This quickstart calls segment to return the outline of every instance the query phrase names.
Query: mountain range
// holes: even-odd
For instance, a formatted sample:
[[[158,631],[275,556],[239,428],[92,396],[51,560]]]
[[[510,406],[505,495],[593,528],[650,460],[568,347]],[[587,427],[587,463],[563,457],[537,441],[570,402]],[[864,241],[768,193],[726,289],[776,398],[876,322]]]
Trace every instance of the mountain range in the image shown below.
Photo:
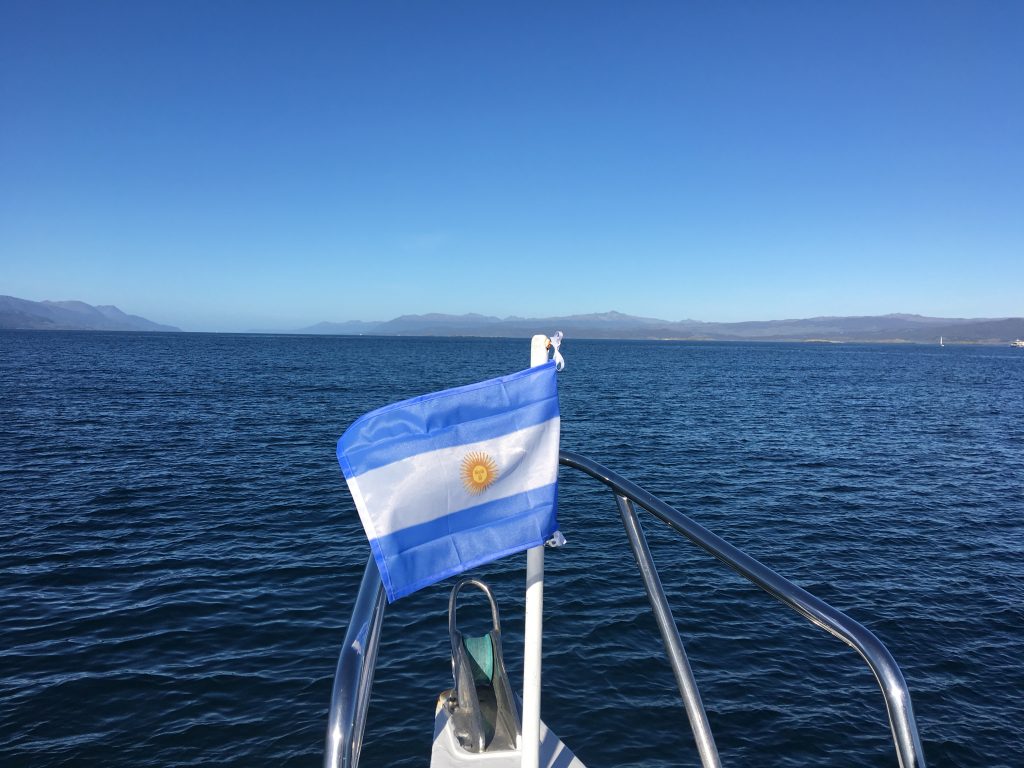
[[[93,306],[79,301],[31,301],[8,296],[0,296],[0,329],[65,330],[140,331],[177,332],[179,328],[159,324],[138,316],[127,314],[112,305]]]
[[[385,322],[352,321],[343,323],[322,322],[293,332],[308,334],[404,336],[452,336],[517,337],[560,330],[571,338],[754,341],[905,342],[934,343],[940,339],[953,343],[1005,343],[1024,336],[1024,318],[937,318],[908,314],[891,314],[879,316],[823,317],[800,319],[722,323],[691,320],[671,321],[611,312],[540,318],[498,317],[475,314],[455,315],[440,314],[404,315]]]
[[[831,317],[722,323],[687,319],[676,321],[611,312],[537,318],[439,314],[404,315],[382,322],[351,321],[341,323],[325,322],[283,333],[337,335],[520,337],[561,329],[569,338],[752,341],[907,342],[934,343],[941,338],[950,343],[1005,343],[1024,336],[1024,318],[938,318],[909,314],[892,314],[877,316]],[[140,331],[180,331],[177,327],[155,323],[139,316],[126,314],[114,306],[94,306],[78,301],[31,301],[0,295],[0,329]]]

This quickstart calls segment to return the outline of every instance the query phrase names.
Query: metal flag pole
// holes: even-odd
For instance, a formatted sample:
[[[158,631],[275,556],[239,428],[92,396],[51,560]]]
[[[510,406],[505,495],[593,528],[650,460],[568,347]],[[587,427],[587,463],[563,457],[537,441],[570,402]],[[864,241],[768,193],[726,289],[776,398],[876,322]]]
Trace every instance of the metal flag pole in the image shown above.
[[[541,671],[541,658],[543,625],[544,545],[527,550],[527,571],[525,605],[523,680],[523,698],[521,760],[521,768],[539,768]],[[547,336],[541,334],[531,337],[531,368],[547,362],[549,341]]]

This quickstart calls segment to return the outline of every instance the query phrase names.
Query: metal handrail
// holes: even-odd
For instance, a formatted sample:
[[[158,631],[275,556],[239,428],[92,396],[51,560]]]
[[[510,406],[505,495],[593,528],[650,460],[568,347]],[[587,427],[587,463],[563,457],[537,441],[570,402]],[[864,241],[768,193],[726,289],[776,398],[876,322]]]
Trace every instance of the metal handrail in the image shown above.
[[[644,533],[633,503],[623,495],[615,495],[616,500],[629,542],[637,562],[662,640],[679,689],[695,740],[702,768],[721,768],[721,763],[695,678],[686,655],[682,640],[673,616]]]
[[[560,451],[560,463],[579,470],[601,482],[619,496],[623,496],[645,509],[729,567],[858,652],[872,671],[884,695],[895,746],[901,768],[924,768],[925,762],[907,685],[895,660],[881,641],[865,627],[730,544],[637,485],[594,461],[575,453]]]
[[[924,768],[925,762],[908,689],[898,665],[881,641],[861,624],[791,582],[635,484],[599,464],[574,452],[560,451],[559,464],[580,470],[607,486],[615,494],[656,613],[673,668],[680,685],[700,749],[701,741],[700,724],[690,706],[694,704],[703,712],[695,686],[687,693],[687,686],[693,685],[689,667],[681,668],[667,626],[674,623],[668,610],[660,612],[657,603],[667,607],[663,590],[655,572],[652,576],[644,570],[654,563],[642,555],[647,543],[635,540],[622,498],[643,508],[757,586],[856,650],[872,670],[885,699],[900,768]],[[332,693],[323,768],[354,768],[358,766],[386,600],[381,580],[372,556],[368,560],[339,659]],[[677,653],[685,660],[680,642]]]
[[[372,554],[368,559],[339,658],[333,685],[323,765],[327,768],[358,768],[384,613],[386,607],[385,590]]]

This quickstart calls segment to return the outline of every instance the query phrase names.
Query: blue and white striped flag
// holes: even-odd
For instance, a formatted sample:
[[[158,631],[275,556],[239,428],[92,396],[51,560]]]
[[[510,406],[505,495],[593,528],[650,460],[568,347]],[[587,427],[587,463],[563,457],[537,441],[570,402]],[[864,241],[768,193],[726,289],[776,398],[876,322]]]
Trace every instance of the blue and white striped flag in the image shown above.
[[[337,454],[384,583],[389,602],[468,569],[541,544],[555,532],[560,421],[554,361],[504,377],[418,397],[381,408],[357,419],[338,441]]]

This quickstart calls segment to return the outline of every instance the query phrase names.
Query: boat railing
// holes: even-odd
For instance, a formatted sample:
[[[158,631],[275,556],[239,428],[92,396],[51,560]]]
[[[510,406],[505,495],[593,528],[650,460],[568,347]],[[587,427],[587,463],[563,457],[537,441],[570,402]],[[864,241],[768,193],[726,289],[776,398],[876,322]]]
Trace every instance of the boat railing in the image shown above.
[[[884,698],[900,768],[924,768],[924,758],[907,685],[896,662],[882,642],[865,627],[730,544],[641,487],[592,460],[573,452],[561,451],[559,464],[579,470],[607,486],[614,496],[644,583],[685,707],[704,768],[715,768],[720,765],[712,734],[682,642],[635,509],[641,507],[755,585],[858,652],[873,673]],[[358,766],[386,600],[374,559],[369,557],[337,666],[330,708],[324,762],[324,768],[354,768]]]

